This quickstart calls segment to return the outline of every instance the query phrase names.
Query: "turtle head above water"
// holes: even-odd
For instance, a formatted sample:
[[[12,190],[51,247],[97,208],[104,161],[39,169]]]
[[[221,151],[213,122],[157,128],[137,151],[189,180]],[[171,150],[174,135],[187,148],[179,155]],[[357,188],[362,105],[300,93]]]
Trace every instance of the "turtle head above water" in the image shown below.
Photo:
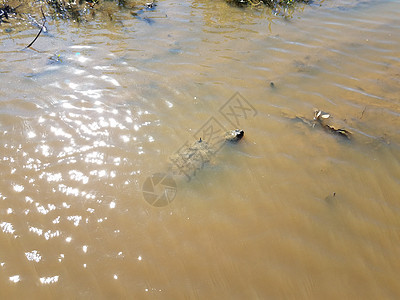
[[[225,140],[229,142],[236,142],[242,139],[244,135],[244,131],[240,129],[234,129],[236,130],[231,130],[227,132],[226,132],[225,136]]]

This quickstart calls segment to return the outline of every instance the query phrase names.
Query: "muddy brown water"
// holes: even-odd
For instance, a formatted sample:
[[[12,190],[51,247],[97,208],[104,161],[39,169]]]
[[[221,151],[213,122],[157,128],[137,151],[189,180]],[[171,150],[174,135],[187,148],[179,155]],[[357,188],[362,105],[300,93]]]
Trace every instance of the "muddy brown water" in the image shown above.
[[[94,20],[81,25],[48,19],[48,32],[41,35],[34,45],[35,50],[20,50],[32,41],[39,29],[23,24],[1,24],[0,67],[0,298],[80,298],[251,299],[398,299],[400,295],[400,136],[400,25],[398,1],[328,1],[301,8],[286,20],[266,10],[234,8],[221,1],[166,1],[159,1],[155,11],[146,13],[154,22],[133,18],[129,11],[119,10],[113,22]],[[222,127],[245,129],[245,137],[239,144],[223,146],[211,162],[191,176],[190,182],[185,176],[172,177],[177,190],[169,189],[155,181],[145,189],[156,197],[166,193],[172,202],[159,208],[149,204],[142,189],[153,174],[169,172],[170,156],[183,145]],[[336,125],[353,132],[351,142],[295,120],[296,116],[312,119],[314,107],[330,113]]]

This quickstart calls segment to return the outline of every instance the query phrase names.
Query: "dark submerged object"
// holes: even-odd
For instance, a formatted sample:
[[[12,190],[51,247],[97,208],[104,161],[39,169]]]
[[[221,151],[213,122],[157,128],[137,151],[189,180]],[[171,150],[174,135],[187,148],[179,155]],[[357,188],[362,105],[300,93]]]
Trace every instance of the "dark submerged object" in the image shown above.
[[[225,141],[234,143],[237,142],[242,139],[244,135],[244,131],[239,129],[234,129],[236,130],[232,130],[225,133],[224,137]]]
[[[173,164],[172,169],[172,173],[177,174],[184,174],[190,179],[192,175],[195,175],[196,171],[202,169],[206,163],[210,162],[212,158],[218,151],[221,147],[221,143],[236,143],[241,140],[244,136],[244,130],[236,129],[225,132],[221,137],[217,145],[213,145],[206,141],[201,138],[190,145],[186,144],[173,155],[169,158]]]

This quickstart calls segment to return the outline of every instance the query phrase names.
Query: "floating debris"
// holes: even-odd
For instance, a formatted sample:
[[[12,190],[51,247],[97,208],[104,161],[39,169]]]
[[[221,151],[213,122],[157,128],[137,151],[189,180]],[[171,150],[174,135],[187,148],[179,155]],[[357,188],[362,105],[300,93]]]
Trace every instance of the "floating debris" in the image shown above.
[[[351,133],[348,131],[344,129],[337,129],[332,126],[328,125],[324,125],[324,128],[328,130],[333,133],[337,134],[348,139],[351,139]]]
[[[55,54],[49,57],[48,65],[49,64],[62,63],[63,61],[61,55],[62,54]]]
[[[157,4],[153,2],[150,2],[145,4],[148,9],[152,9],[155,8],[155,7]]]
[[[347,139],[351,139],[351,134],[348,130],[340,128],[335,128],[334,126],[327,124],[325,124],[325,122],[329,117],[330,119],[330,114],[325,113],[320,110],[315,110],[314,113],[314,120],[318,122],[322,127],[322,128],[331,133],[336,134]]]
[[[351,134],[351,132],[347,130],[342,128],[338,128],[330,124],[328,124],[328,120],[330,120],[331,116],[331,115],[327,113],[317,109],[315,109],[314,112],[314,118],[311,120],[307,118],[300,116],[290,117],[291,120],[296,122],[300,122],[309,126],[313,128],[317,126],[317,127],[321,127],[326,131],[330,133],[338,135],[349,140],[351,139],[352,132]]]
[[[314,120],[318,120],[321,121],[323,119],[327,119],[331,116],[330,115],[319,110],[315,110],[314,113]]]

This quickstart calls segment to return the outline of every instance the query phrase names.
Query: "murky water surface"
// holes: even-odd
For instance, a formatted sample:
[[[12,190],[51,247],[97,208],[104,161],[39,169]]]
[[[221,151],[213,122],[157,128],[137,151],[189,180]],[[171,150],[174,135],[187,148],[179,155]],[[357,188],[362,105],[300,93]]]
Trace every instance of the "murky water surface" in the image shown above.
[[[0,71],[0,297],[128,298],[140,299],[146,296],[174,299],[191,298],[286,299],[398,299],[400,295],[400,128],[400,3],[396,1],[328,1],[300,8],[288,20],[275,16],[267,9],[240,9],[226,5],[223,1],[160,1],[156,9],[134,18],[129,10],[121,8],[110,21],[98,18],[80,25],[66,21],[48,19],[48,32],[42,34],[33,46],[36,50],[21,50],[36,36],[38,29],[24,24],[1,24]],[[158,182],[171,169],[169,157],[187,143],[210,136],[210,132],[239,127],[245,130],[245,137],[239,144],[223,146],[211,161],[195,173],[164,178],[169,180]],[[328,112],[335,128],[345,128],[353,133],[351,142],[304,122],[313,119],[314,107]]]

